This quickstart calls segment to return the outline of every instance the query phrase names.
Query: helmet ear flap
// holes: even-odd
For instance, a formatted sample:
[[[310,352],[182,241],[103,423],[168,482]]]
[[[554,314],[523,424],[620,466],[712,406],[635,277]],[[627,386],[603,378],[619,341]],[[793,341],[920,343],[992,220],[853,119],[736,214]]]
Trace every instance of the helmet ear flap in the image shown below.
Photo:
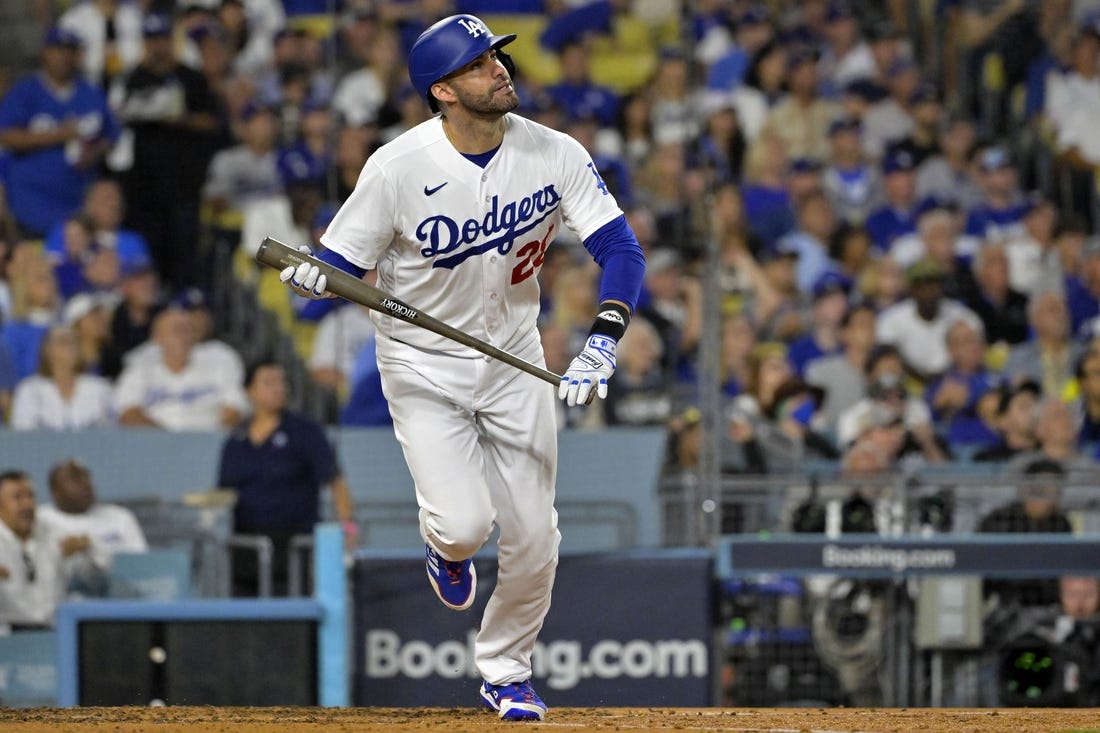
[[[497,58],[507,71],[510,77],[514,80],[516,75],[516,66],[514,61],[510,54],[505,52],[500,48],[496,48],[496,55]]]

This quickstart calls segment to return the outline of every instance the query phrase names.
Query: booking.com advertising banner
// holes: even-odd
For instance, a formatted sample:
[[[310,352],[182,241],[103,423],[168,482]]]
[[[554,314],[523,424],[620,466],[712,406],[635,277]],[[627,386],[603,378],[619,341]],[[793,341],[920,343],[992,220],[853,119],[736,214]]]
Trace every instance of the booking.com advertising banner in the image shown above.
[[[714,556],[690,550],[561,557],[551,607],[533,655],[533,685],[549,706],[707,706],[712,704],[711,607]],[[355,570],[355,670],[353,700],[356,706],[470,706],[479,704],[478,691],[481,679],[474,664],[473,644],[477,626],[496,579],[495,558],[475,558],[479,586],[475,603],[467,612],[453,612],[442,605],[429,585],[422,557],[359,556]]]

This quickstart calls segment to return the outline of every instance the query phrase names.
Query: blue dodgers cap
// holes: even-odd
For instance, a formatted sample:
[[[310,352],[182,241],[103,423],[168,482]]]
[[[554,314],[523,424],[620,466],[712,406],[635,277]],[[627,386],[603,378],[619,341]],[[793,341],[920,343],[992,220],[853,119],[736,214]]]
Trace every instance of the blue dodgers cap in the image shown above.
[[[166,15],[157,13],[153,13],[146,16],[142,22],[142,28],[143,36],[147,38],[152,37],[167,37],[171,35],[173,27],[172,19]]]
[[[851,280],[841,272],[830,270],[825,272],[813,283],[812,290],[812,295],[815,300],[835,293],[840,293],[847,295],[850,291],[852,284]]]
[[[825,16],[825,21],[829,23],[854,18],[854,12],[848,3],[840,0],[835,0],[827,5]]]
[[[862,128],[862,124],[860,120],[853,116],[845,116],[834,119],[829,123],[828,135],[831,137],[842,132],[861,132]]]
[[[850,81],[844,88],[843,92],[845,95],[858,97],[868,102],[873,103],[880,101],[888,95],[887,91],[874,81],[870,79],[861,78]]]
[[[120,277],[129,277],[149,273],[154,271],[154,263],[148,255],[142,254],[127,258],[123,259],[120,263]]]
[[[196,287],[192,287],[177,293],[170,303],[170,306],[184,310],[194,310],[209,308],[209,302],[204,291]]]
[[[789,165],[788,172],[792,174],[811,173],[817,173],[824,169],[822,162],[814,158],[806,157],[798,157],[791,161]]]
[[[888,175],[899,172],[911,172],[915,170],[916,166],[916,159],[910,151],[901,147],[893,147],[887,151],[882,161],[882,171],[884,175]]]
[[[254,99],[246,103],[240,114],[241,120],[246,121],[250,120],[258,114],[263,113],[275,114],[274,108],[269,105]]]
[[[928,102],[940,102],[939,92],[933,84],[921,84],[912,94],[909,99],[910,106],[914,106]]]
[[[799,258],[799,251],[795,243],[786,238],[782,238],[762,250],[759,257],[762,262],[767,262],[787,257],[794,258]]]
[[[47,30],[43,42],[43,46],[60,47],[77,48],[82,46],[82,41],[75,33],[59,25],[54,25]]]
[[[756,25],[770,23],[771,17],[768,8],[762,5],[751,5],[738,15],[736,19],[736,25],[739,27],[745,25]]]
[[[892,80],[904,73],[911,71],[919,71],[919,68],[913,59],[906,56],[902,56],[894,61],[888,68],[886,72],[886,76],[888,80]]]

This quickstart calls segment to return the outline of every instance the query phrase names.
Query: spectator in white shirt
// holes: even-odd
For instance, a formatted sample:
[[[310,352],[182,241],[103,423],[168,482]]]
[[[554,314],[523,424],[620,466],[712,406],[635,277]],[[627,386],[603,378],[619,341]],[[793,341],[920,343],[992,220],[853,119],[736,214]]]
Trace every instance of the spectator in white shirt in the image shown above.
[[[70,326],[54,326],[48,331],[41,348],[37,374],[29,376],[18,383],[14,393],[11,416],[11,427],[21,430],[76,430],[105,425],[111,422],[111,385],[102,377],[84,373],[76,332]]]
[[[907,274],[911,296],[880,313],[876,327],[876,342],[884,344],[892,344],[898,348],[908,368],[924,382],[943,372],[949,365],[949,357],[946,346],[946,333],[956,321],[965,320],[976,329],[981,329],[980,319],[969,309],[957,302],[944,297],[942,281],[945,273],[941,265],[929,258],[924,258],[908,268]]]
[[[223,361],[204,350],[195,348],[196,338],[194,319],[180,307],[172,307],[159,314],[154,322],[152,339],[160,346],[161,356],[158,360],[137,360],[127,366],[120,376],[115,393],[115,406],[121,425],[157,427],[169,430],[216,430],[235,425],[247,409],[247,401],[236,375],[223,367]]]
[[[1071,70],[1063,75],[1050,75],[1045,107],[1046,117],[1055,132],[1058,149],[1073,163],[1087,168],[1100,163],[1100,137],[1096,133],[1096,121],[1100,116],[1100,34],[1094,26],[1083,26],[1073,44]]]
[[[66,585],[74,578],[81,577],[90,582],[96,571],[80,542],[61,539],[48,527],[36,519],[36,502],[33,484],[25,472],[9,470],[0,474],[0,626],[13,630],[49,627],[53,625],[56,606],[64,598]]]
[[[72,458],[53,465],[49,474],[50,491],[53,502],[39,508],[39,521],[50,528],[58,536],[83,544],[96,567],[104,571],[109,570],[114,555],[121,552],[138,553],[147,551],[146,538],[135,516],[130,510],[118,505],[97,502],[89,469]]]
[[[200,358],[211,363],[218,363],[217,369],[226,371],[226,378],[243,383],[245,369],[240,354],[231,346],[213,336],[213,319],[208,300],[202,290],[197,288],[188,288],[174,298],[171,304],[187,313],[191,318],[195,340],[194,351],[201,354]],[[126,353],[123,359],[126,366],[138,361],[145,360],[154,363],[162,359],[161,348],[155,340],[151,339]]]

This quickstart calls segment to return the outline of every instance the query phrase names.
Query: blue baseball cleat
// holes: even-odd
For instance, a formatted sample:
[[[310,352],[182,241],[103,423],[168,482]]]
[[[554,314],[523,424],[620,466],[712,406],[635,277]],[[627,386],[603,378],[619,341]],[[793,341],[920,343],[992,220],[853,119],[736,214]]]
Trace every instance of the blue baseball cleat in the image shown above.
[[[428,576],[436,593],[445,606],[453,610],[460,611],[468,609],[474,601],[476,589],[476,573],[471,559],[455,562],[446,560],[426,544],[426,567]]]
[[[481,698],[486,706],[498,712],[499,716],[502,720],[511,721],[543,720],[548,710],[546,705],[533,690],[529,681],[522,682],[499,686],[484,682],[480,691]]]

